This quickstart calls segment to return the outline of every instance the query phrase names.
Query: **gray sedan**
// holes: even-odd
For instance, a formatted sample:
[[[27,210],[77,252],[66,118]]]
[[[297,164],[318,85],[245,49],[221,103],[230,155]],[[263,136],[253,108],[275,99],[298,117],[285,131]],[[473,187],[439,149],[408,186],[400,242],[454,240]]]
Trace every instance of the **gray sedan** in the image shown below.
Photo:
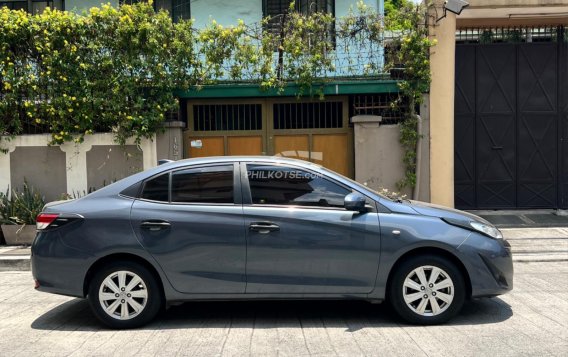
[[[479,217],[464,212],[415,201],[393,200],[347,178],[310,162],[272,157],[212,157],[171,162],[129,177],[79,199],[52,203],[37,218],[38,233],[32,248],[32,267],[36,290],[88,299],[95,315],[105,324],[114,328],[132,328],[149,322],[168,304],[192,300],[263,299],[359,299],[375,302],[387,301],[404,320],[417,324],[435,324],[444,322],[456,315],[468,297],[494,297],[512,289],[513,270],[510,246],[495,227]]]

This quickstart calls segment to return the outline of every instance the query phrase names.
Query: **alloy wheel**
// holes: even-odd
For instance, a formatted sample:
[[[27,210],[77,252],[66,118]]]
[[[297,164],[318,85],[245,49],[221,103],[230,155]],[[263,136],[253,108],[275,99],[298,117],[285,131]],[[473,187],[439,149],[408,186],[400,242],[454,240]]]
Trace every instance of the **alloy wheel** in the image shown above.
[[[148,301],[148,291],[145,283],[141,277],[130,271],[121,270],[112,273],[107,276],[100,285],[98,297],[103,310],[110,316],[119,320],[129,320],[139,315],[144,309]]]
[[[453,301],[455,292],[454,283],[447,272],[440,268],[435,266],[426,265],[418,267],[410,272],[405,278],[402,289],[402,295],[406,304],[412,311],[421,316],[435,316],[440,314],[447,310]]]

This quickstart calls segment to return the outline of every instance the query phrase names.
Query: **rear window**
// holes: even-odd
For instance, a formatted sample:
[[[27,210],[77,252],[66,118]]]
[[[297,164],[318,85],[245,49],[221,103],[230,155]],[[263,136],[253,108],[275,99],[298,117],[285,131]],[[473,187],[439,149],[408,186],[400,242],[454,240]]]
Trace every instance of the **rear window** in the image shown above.
[[[233,203],[234,199],[233,166],[231,165],[191,169],[177,171],[172,174],[172,202],[183,203]]]

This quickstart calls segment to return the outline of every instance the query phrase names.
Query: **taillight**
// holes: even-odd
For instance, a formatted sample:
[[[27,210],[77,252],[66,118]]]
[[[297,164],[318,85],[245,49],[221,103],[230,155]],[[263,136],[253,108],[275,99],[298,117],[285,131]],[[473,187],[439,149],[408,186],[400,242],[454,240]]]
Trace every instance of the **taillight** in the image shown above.
[[[41,230],[45,229],[51,225],[59,216],[59,214],[40,213],[37,217],[36,220],[36,226],[37,230]]]

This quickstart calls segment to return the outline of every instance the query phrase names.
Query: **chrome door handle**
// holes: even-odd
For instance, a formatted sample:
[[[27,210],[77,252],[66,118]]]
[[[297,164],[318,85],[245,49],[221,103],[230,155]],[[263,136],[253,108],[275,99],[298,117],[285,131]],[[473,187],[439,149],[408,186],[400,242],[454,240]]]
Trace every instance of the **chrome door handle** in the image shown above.
[[[271,222],[252,222],[249,226],[250,231],[255,231],[262,234],[266,234],[271,232],[272,231],[279,231],[279,226]]]
[[[392,233],[394,235],[400,235],[401,231],[400,233],[400,230],[393,230]]]
[[[168,228],[172,225],[167,221],[155,220],[157,221],[145,221],[140,224],[141,229],[147,229],[151,231],[157,231]]]

